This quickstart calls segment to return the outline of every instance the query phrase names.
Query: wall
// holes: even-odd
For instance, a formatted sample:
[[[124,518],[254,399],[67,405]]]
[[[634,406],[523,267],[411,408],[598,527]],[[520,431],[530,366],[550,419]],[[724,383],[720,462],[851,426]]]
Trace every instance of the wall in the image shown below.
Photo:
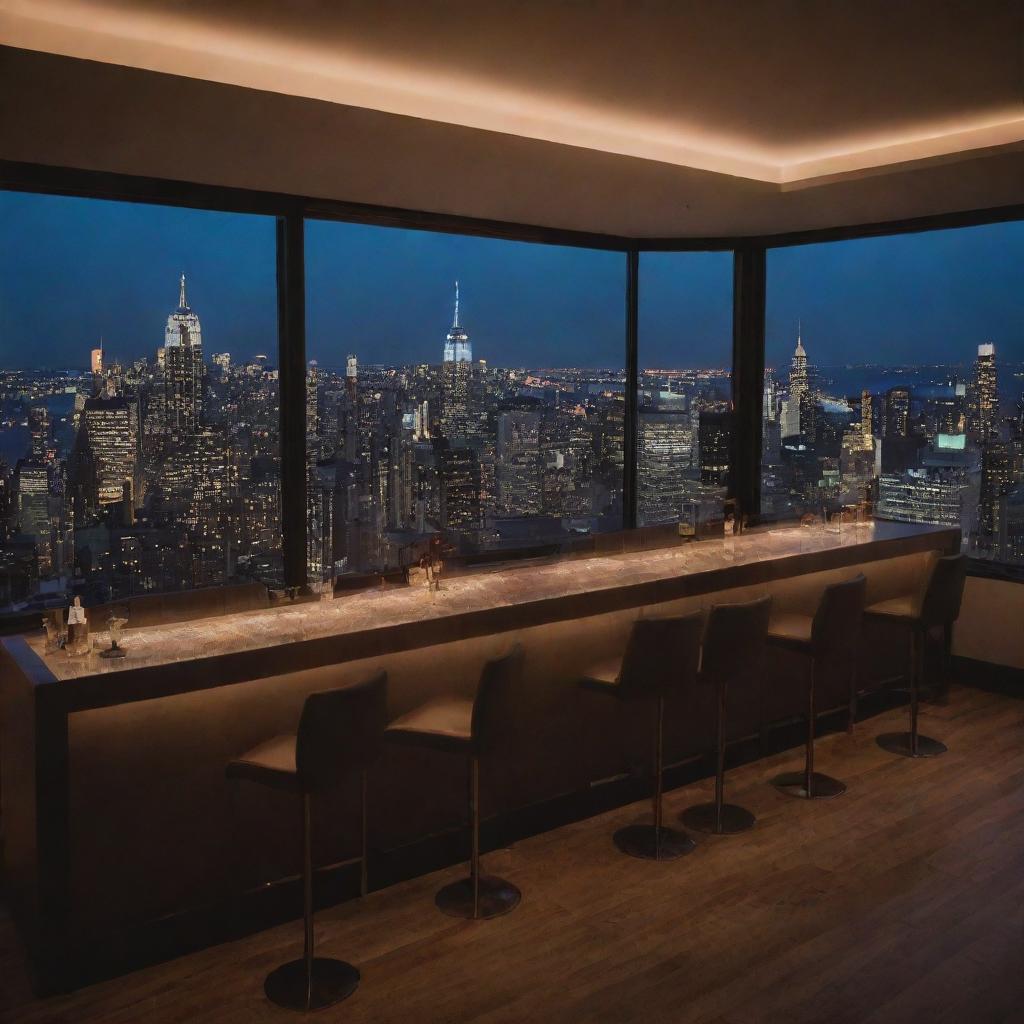
[[[968,577],[961,614],[954,633],[954,654],[1007,667],[1024,670],[1024,583],[972,577]]]

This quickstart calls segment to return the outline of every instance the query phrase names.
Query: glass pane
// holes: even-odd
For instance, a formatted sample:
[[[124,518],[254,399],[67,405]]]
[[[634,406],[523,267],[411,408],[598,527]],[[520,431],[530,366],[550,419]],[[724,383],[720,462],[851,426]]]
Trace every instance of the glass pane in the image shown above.
[[[307,418],[309,567],[313,578],[400,570],[419,561],[432,540],[456,557],[483,560],[522,550],[558,551],[597,532],[622,528],[625,257],[616,253],[312,220],[306,230],[308,357]]]
[[[638,486],[638,526],[680,523],[682,532],[697,532],[720,521],[727,483],[731,422],[732,304],[732,254],[728,252],[676,252],[640,254],[638,357],[639,361]]]
[[[86,199],[0,192],[0,527],[3,541],[0,604],[7,611],[64,603],[75,593],[88,605],[142,593],[178,590],[255,579],[277,581],[281,575],[278,422],[275,224],[268,218]]]
[[[1020,328],[1024,290],[1024,223],[1015,223],[780,249],[769,252],[762,496],[764,512],[775,516],[820,515],[866,499],[874,503],[877,516],[905,521],[961,525],[966,549],[977,559],[1024,566],[1024,335]]]

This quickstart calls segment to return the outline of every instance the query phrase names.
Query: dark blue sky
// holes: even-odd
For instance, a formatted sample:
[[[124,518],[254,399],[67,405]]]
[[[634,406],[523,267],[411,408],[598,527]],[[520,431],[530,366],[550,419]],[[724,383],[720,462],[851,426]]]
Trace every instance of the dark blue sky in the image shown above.
[[[89,350],[103,334],[108,354],[125,359],[154,354],[177,296],[178,274],[188,276],[190,303],[201,318],[206,351],[229,351],[238,360],[262,351],[275,359],[276,329],[274,226],[271,218],[0,192],[0,367],[86,366]],[[349,351],[364,363],[438,361],[451,313],[453,280],[461,281],[463,317],[477,356],[499,366],[622,366],[625,260],[622,254],[313,221],[307,226],[308,350],[322,365],[340,365]],[[1002,360],[1024,361],[1024,223],[777,250],[768,254],[768,364],[787,365],[799,317],[811,360],[823,365],[851,362],[971,361],[977,342],[992,340]],[[650,367],[723,366],[731,349],[731,256],[724,253],[668,253],[641,256],[640,363]]]

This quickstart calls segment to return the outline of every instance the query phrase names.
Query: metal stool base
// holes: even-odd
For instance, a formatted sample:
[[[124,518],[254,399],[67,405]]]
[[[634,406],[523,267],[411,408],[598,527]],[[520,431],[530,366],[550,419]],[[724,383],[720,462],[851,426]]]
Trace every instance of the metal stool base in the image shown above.
[[[735,834],[752,828],[756,820],[754,815],[744,808],[730,804],[723,804],[721,816],[721,828],[716,827],[716,805],[711,803],[692,806],[683,812],[681,819],[686,827],[705,833],[718,834]]]
[[[265,980],[264,989],[267,998],[280,1007],[301,1012],[323,1009],[347,998],[357,989],[360,979],[360,972],[349,963],[334,959],[314,958],[313,965],[311,993],[307,988],[306,961],[302,959],[291,961],[275,969]]]
[[[877,744],[883,749],[891,753],[909,757],[935,757],[948,751],[946,745],[934,739],[921,735],[917,736],[917,751],[915,755],[912,751],[912,735],[908,732],[880,734],[876,739]]]
[[[847,787],[843,782],[821,773],[813,772],[811,782],[811,793],[806,792],[806,775],[804,771],[791,771],[779,775],[771,780],[771,784],[782,793],[794,797],[805,799],[827,799],[836,797],[846,793]]]
[[[499,877],[493,876],[480,876],[479,881],[479,912],[475,919],[482,920],[500,916],[513,910],[521,900],[521,892],[515,885]],[[474,919],[473,906],[473,892],[471,878],[467,877],[445,886],[435,895],[435,902],[439,910],[450,916],[466,919]]]
[[[617,848],[624,854],[643,859],[664,861],[676,859],[694,850],[696,845],[692,839],[681,831],[665,827],[658,829],[649,824],[637,824],[620,829],[614,833],[613,840]]]

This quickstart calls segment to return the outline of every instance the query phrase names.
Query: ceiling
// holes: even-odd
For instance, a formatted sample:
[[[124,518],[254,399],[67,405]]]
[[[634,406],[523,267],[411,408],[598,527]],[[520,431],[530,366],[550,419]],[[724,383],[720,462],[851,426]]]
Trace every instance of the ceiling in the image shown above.
[[[332,105],[341,120],[360,110],[486,134],[488,161],[500,160],[501,136],[510,155],[520,139],[629,159],[634,176],[664,178],[664,172],[638,169],[641,163],[666,165],[691,208],[714,190],[744,207],[744,197],[759,196],[759,210],[792,211],[782,228],[814,222],[820,199],[780,203],[770,197],[861,182],[844,193],[858,206],[873,188],[887,216],[880,178],[914,172],[931,200],[927,210],[977,204],[984,177],[1007,177],[991,159],[1019,170],[1024,139],[1024,4],[1019,0],[653,0],[289,0],[0,0],[0,42],[10,47],[160,74],[168,91],[183,90],[169,76]],[[664,208],[668,231],[691,233],[698,225]],[[376,118],[377,132],[418,134],[394,119]],[[995,184],[992,202],[1016,201],[1006,185]],[[379,143],[365,118],[360,122],[373,146]],[[911,197],[916,189],[904,182],[894,192]],[[462,139],[466,136],[437,131],[435,139]],[[351,194],[333,197],[381,201]],[[186,125],[195,111],[180,112]],[[650,235],[651,224],[632,232]]]

